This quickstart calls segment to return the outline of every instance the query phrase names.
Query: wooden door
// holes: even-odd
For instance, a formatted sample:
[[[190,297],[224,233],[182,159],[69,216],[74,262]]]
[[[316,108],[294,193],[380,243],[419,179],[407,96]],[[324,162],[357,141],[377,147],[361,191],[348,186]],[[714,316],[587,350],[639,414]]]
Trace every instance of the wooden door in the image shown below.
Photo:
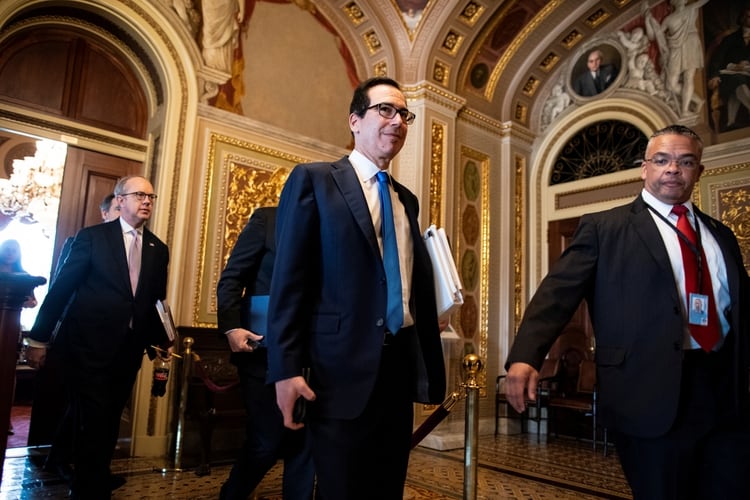
[[[52,260],[54,269],[56,265],[62,245],[67,238],[74,235],[81,228],[102,222],[99,206],[104,197],[112,192],[118,179],[124,175],[143,174],[143,165],[139,162],[69,146],[64,172],[54,251]]]

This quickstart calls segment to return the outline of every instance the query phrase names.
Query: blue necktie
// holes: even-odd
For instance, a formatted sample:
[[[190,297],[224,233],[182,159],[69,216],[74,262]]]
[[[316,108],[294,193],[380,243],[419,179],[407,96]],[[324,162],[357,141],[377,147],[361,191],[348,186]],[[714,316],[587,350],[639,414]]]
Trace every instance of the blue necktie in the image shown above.
[[[389,175],[383,171],[378,171],[377,175],[381,205],[381,229],[383,245],[383,259],[387,283],[387,298],[386,327],[392,333],[397,333],[401,327],[403,322],[402,289],[397,244],[392,206],[389,189]]]

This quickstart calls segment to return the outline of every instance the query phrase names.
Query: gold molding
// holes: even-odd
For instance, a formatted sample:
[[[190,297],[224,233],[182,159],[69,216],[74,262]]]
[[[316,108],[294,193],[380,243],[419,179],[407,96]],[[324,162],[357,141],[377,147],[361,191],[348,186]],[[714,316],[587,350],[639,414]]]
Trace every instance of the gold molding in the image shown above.
[[[468,26],[473,27],[484,12],[485,11],[485,7],[475,1],[471,0],[466,5],[459,15],[459,20]]]
[[[603,8],[599,8],[594,12],[586,18],[585,22],[591,29],[595,29],[611,17],[611,14]]]
[[[431,143],[430,166],[429,197],[430,224],[434,224],[441,228],[442,183],[445,147],[446,126],[433,120],[431,127]]]
[[[433,79],[437,82],[445,86],[447,86],[449,80],[450,70],[450,65],[447,64],[439,60],[435,60],[433,68]]]
[[[440,47],[442,51],[452,56],[455,56],[461,45],[465,37],[452,29],[449,29]]]
[[[524,296],[523,292],[524,286],[523,276],[525,276],[523,265],[524,261],[523,254],[526,239],[524,229],[526,226],[524,219],[524,215],[526,212],[525,202],[526,182],[526,158],[520,155],[516,155],[514,163],[515,164],[514,229],[515,238],[514,245],[514,257],[513,261],[514,275],[513,317],[514,322],[513,337],[515,335],[522,319]]]
[[[489,291],[489,272],[490,214],[489,197],[490,187],[489,176],[491,167],[489,155],[483,153],[462,145],[460,149],[460,167],[456,172],[458,191],[456,209],[456,230],[454,236],[457,266],[463,282],[465,303],[456,316],[455,327],[464,341],[475,340],[477,349],[477,354],[486,364],[488,347]],[[467,274],[466,263],[463,256],[478,254],[478,267]],[[469,313],[476,314],[476,334],[472,335],[464,329],[465,321],[473,321],[472,317],[464,317]],[[481,371],[479,383],[481,395],[486,396],[486,371]],[[466,220],[461,214],[475,214],[479,215],[477,235],[471,227],[476,219],[473,216]],[[474,278],[464,279],[469,275],[478,277],[478,283],[473,286]],[[469,165],[477,175],[467,175]],[[478,311],[471,312],[468,308],[473,303]],[[473,241],[467,241],[467,236],[470,232]],[[473,220],[469,226],[464,223],[468,220]]]
[[[746,270],[750,271],[750,161],[736,164],[705,170],[699,180],[693,194],[693,201],[707,213],[719,220],[732,230],[736,237],[742,254]]]
[[[365,45],[368,49],[370,55],[373,55],[382,49],[382,44],[379,39],[376,32],[371,29],[362,35]]]
[[[561,41],[562,45],[567,49],[570,49],[583,39],[584,35],[578,29],[572,29]]]
[[[287,175],[293,166],[310,160],[258,144],[214,133],[209,135],[206,162],[208,169],[202,195],[201,210],[198,270],[193,302],[193,327],[216,327],[216,304],[215,291],[219,276],[239,233],[254,209],[260,206],[276,204]]]
[[[355,27],[360,25],[366,20],[366,16],[357,3],[352,1],[344,5],[342,9]]]
[[[543,59],[540,63],[539,67],[543,71],[548,73],[554,68],[559,61],[560,57],[557,53],[553,52],[549,52]]]
[[[387,63],[384,59],[374,64],[373,69],[373,75],[375,76],[384,77],[388,75],[388,70]]]
[[[511,59],[519,49],[527,40],[531,34],[535,32],[539,26],[564,0],[550,0],[513,39],[497,63],[492,70],[485,88],[484,96],[487,101],[491,101],[500,77],[504,72]],[[488,31],[488,35],[494,30]]]

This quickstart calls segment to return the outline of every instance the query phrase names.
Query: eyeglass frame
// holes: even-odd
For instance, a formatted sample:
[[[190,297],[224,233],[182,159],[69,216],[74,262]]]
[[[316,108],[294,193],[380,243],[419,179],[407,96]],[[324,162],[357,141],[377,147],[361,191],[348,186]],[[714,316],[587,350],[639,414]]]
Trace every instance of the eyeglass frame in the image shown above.
[[[158,198],[158,195],[151,193],[151,194],[140,191],[135,191],[137,192],[122,193],[117,196],[122,196],[135,195],[138,201],[144,201],[145,198],[149,198],[150,201],[153,202]]]
[[[392,104],[386,102],[382,102],[370,106],[365,109],[368,110],[377,108],[378,114],[382,117],[388,119],[393,119],[397,113],[401,118],[407,125],[411,125],[416,118],[415,114],[406,108],[398,108]],[[383,111],[384,107],[386,110],[391,109],[395,112],[390,116],[386,116]]]
[[[644,158],[643,162],[648,162],[658,168],[665,168],[673,163],[680,168],[691,170],[700,166],[700,161],[693,155],[686,155],[676,158],[670,155],[660,153],[656,153],[650,158]],[[668,161],[663,165],[659,165],[653,162],[654,159],[663,159]],[[689,164],[683,164],[686,160]]]

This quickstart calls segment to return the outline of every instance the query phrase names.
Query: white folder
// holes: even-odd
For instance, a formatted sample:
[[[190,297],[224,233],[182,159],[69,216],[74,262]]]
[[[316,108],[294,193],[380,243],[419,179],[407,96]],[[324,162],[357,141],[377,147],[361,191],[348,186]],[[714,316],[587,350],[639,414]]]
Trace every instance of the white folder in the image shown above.
[[[425,242],[432,261],[438,314],[440,319],[453,313],[464,303],[460,279],[450,248],[444,228],[438,228],[433,224],[424,233]]]
[[[170,341],[174,341],[176,337],[176,329],[171,310],[169,306],[165,300],[157,300],[156,304],[156,308],[167,335]]]

